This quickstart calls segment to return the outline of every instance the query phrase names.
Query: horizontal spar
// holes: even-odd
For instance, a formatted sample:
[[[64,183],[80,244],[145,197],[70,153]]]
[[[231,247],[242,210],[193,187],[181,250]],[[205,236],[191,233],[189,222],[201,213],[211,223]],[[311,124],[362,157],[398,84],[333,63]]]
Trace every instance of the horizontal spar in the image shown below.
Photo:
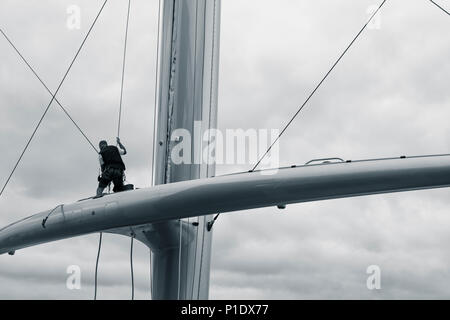
[[[200,216],[219,212],[223,213],[241,210],[312,201],[394,192],[446,187],[450,186],[450,155],[439,155],[405,158],[355,161],[351,162],[329,163],[283,168],[277,170],[249,172],[161,185],[150,188],[107,195],[97,199],[88,199],[65,205],[59,206],[52,210],[42,212],[12,224],[0,230],[0,254],[39,244],[121,227],[133,226],[169,220]]]

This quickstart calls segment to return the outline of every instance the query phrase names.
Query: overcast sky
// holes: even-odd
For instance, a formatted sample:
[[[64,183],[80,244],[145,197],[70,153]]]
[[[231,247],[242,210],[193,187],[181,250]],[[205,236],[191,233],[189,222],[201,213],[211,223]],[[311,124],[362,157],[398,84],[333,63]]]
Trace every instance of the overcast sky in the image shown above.
[[[283,211],[268,208],[221,215],[214,228],[210,299],[219,299],[388,298],[450,298],[450,200],[448,188],[292,205]],[[282,138],[280,146],[280,165],[300,164],[315,158],[338,156],[348,160],[392,156],[450,153],[450,59],[450,18],[427,0],[388,0],[381,13],[380,28],[366,31]],[[218,128],[282,128],[328,69],[369,17],[368,9],[382,2],[371,0],[222,0]],[[97,186],[98,157],[54,103],[0,202],[0,226],[64,203],[69,203],[93,194]],[[122,50],[127,0],[110,0],[59,94],[58,98],[94,142],[102,138],[112,141],[116,132],[120,85]],[[0,0],[0,26],[12,39],[52,90],[56,88],[103,1],[81,0]],[[91,299],[98,235],[94,234],[20,250],[13,256],[0,256],[0,299]],[[156,52],[157,0],[133,0],[132,5],[121,139],[127,147],[127,178],[138,187],[150,186]],[[0,183],[4,182],[50,98],[4,39],[0,39],[0,169]],[[130,299],[129,238],[105,234],[99,270],[99,299]],[[137,299],[149,299],[149,256],[147,247],[139,243],[135,247],[135,278]],[[69,291],[66,287],[66,267],[79,264],[82,272],[82,289]],[[381,269],[381,290],[368,290],[366,268],[377,264]],[[81,7],[81,30],[69,30],[66,25],[70,4]],[[248,166],[218,166],[217,174],[248,170]],[[450,8],[449,0],[439,0],[443,7]]]

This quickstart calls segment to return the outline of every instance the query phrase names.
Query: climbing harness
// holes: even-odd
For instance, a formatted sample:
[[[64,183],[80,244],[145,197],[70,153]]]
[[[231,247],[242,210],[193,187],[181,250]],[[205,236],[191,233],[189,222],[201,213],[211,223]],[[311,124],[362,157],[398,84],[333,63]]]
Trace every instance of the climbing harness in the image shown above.
[[[118,119],[117,136],[120,139],[121,122],[122,114],[123,97],[126,66],[127,45],[128,39],[128,34],[130,17],[131,1],[132,0],[128,0],[128,4],[126,24],[125,38],[124,42],[123,61],[122,67],[121,86],[119,109]],[[133,259],[133,244],[135,236],[133,232],[131,236],[130,260],[131,270],[132,292],[132,300],[134,300],[134,282]],[[108,185],[108,194],[112,193],[111,192],[111,181]],[[97,282],[97,276],[98,258],[97,256],[96,277],[96,284]],[[101,238],[100,236],[99,247],[99,254],[100,252],[101,242]],[[125,183],[126,177],[124,173],[122,178]],[[96,298],[97,287],[97,283],[95,286],[95,296]]]

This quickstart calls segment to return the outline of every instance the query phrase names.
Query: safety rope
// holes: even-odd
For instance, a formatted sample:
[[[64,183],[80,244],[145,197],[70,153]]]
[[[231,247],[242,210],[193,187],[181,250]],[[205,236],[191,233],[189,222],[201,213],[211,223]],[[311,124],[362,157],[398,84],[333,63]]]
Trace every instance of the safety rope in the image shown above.
[[[179,231],[180,236],[179,239],[179,248],[178,273],[178,291],[177,295],[179,301],[180,300],[181,274],[181,267],[182,249],[182,235],[183,229],[182,225],[182,221],[180,218],[179,223]]]
[[[184,291],[184,299],[189,299],[188,297],[189,275],[187,271],[189,267],[190,257],[190,247],[189,245],[190,239],[188,239],[186,240],[187,244],[186,248],[187,248],[186,256],[185,260],[184,267],[186,271],[186,279]],[[192,227],[191,223],[190,222],[190,218],[188,218],[187,221],[187,229],[186,234],[187,232],[187,238],[190,238],[190,230]]]
[[[156,126],[157,104],[157,92],[159,79],[158,78],[159,74],[158,70],[159,66],[159,59],[160,37],[160,29],[161,13],[162,15],[161,8],[161,0],[159,0],[158,11],[158,18],[157,45],[156,66],[155,70],[157,70],[156,72],[155,87],[154,108],[153,134],[152,157],[151,180],[149,184],[153,186],[155,184],[154,177],[154,173],[155,167],[154,163],[156,138]],[[150,294],[152,300],[153,298],[153,282],[152,278],[153,274],[152,265],[152,251],[150,248],[149,252],[150,268]]]
[[[119,106],[118,125],[117,130],[117,137],[120,138],[121,122],[122,115],[123,97],[125,77],[126,65],[127,50],[128,38],[129,23],[130,19],[131,0],[128,0],[128,4],[126,24],[123,57],[122,69],[121,84],[120,101]],[[134,238],[135,236],[133,232],[131,235],[130,259],[131,279],[132,295],[131,300],[134,300],[134,279],[133,256],[133,252]],[[126,178],[124,175],[124,181]]]
[[[101,250],[102,240],[102,232],[100,232],[99,242],[98,249],[97,257],[96,261],[95,274],[95,283],[94,288],[95,286],[94,300],[97,300],[97,287],[98,271],[99,259]]]
[[[131,278],[132,296],[131,300],[134,300],[134,276],[133,259],[133,247],[135,234],[134,233],[131,235],[131,239],[130,256],[130,260]]]
[[[117,135],[118,139],[120,136],[122,110],[123,96],[125,75],[126,65],[127,45],[128,39],[128,34],[130,15],[131,4],[131,0],[129,0],[128,3],[126,26],[124,45],[123,60],[122,70],[121,85],[118,122]],[[134,300],[134,279],[133,256],[134,234],[133,232],[131,236],[130,259],[131,279],[132,295],[131,300]],[[97,284],[97,276],[98,260],[97,256],[96,272],[95,287],[95,298],[96,300]],[[101,237],[100,236],[99,249],[98,255],[100,253],[101,241]],[[110,193],[110,189],[111,183],[108,186],[108,193]]]
[[[204,227],[203,227],[202,234],[201,246],[202,246],[201,250],[199,268],[199,282],[197,294],[197,299],[200,299],[201,282],[202,276],[203,261],[204,255],[205,237],[205,232],[206,234]],[[207,223],[206,222],[206,217],[203,217],[203,226]]]
[[[376,11],[372,15],[366,23],[353,39],[336,61],[322,79],[317,85],[305,101],[300,107],[283,129],[264,154],[258,161],[250,172],[254,171],[280,138],[284,133],[297,116],[307,104],[321,86],[338,64],[345,55],[374,18],[378,13],[386,2],[388,0],[383,0],[383,1]]]
[[[343,52],[329,70],[322,79],[317,85],[305,101],[300,107],[283,129],[277,137],[272,143],[267,150],[252,169],[248,172],[253,172],[258,166],[273,147],[275,144],[281,137],[290,125],[314,95],[328,77],[345,55],[374,18],[388,0],[384,0],[362,28],[353,39]],[[208,231],[210,231],[218,217],[221,216],[219,212],[212,221],[208,222]]]
[[[149,261],[150,269],[149,267],[150,274],[149,272],[150,278],[150,299],[154,298],[153,297],[153,289],[152,272],[152,252],[150,247],[149,249]]]
[[[79,55],[94,27],[108,0],[105,0],[98,13],[87,33],[75,55],[70,64],[58,86],[57,89],[53,95],[45,110],[27,143],[9,176],[0,192],[0,196],[2,195],[5,189],[9,183],[13,175],[21,161],[23,157],[34,137],[38,129],[43,121],[49,110],[56,96],[59,92],[68,75]]]
[[[191,295],[189,298],[189,299],[193,299],[194,293],[195,275],[195,270],[197,258],[198,244],[199,233],[200,217],[197,217],[197,221],[193,223],[196,227],[195,246],[193,264],[193,269],[194,271],[192,277],[192,282]]]
[[[450,13],[441,6],[434,1],[432,0],[428,0],[432,3],[448,15],[450,15]]]
[[[120,98],[119,109],[118,126],[117,133],[117,137],[120,137],[121,122],[122,112],[123,97],[124,85],[125,74],[126,64],[127,49],[128,37],[129,24],[130,16],[131,0],[129,0],[128,3],[128,7],[126,25],[125,38],[124,42],[123,61],[122,68],[121,87]]]

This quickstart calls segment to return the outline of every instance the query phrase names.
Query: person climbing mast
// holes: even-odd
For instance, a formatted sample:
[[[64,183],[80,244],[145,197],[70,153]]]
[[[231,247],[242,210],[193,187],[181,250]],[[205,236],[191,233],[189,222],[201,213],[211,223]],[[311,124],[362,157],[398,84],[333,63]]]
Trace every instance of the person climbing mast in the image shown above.
[[[112,182],[114,183],[113,191],[116,192],[124,191],[124,172],[126,169],[125,165],[122,159],[121,155],[126,155],[127,153],[126,149],[121,142],[119,137],[117,137],[117,143],[120,148],[120,151],[116,146],[108,145],[107,141],[103,140],[99,143],[100,150],[99,155],[99,159],[101,170],[101,174],[98,178],[99,184],[97,190],[96,196],[98,197],[102,196],[105,188]]]

